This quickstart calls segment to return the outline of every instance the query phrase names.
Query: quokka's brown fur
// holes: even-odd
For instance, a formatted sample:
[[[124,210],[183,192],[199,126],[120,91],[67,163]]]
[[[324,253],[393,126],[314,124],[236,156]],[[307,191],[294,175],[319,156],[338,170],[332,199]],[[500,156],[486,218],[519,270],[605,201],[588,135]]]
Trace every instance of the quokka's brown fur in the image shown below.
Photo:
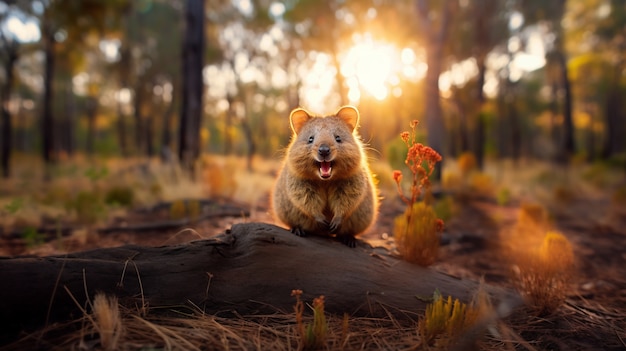
[[[359,122],[359,112],[355,107],[344,106],[336,114],[324,117],[314,116],[300,108],[293,110],[290,115],[290,121],[293,134],[283,165],[276,182],[272,196],[272,205],[275,218],[288,226],[296,234],[336,235],[343,242],[352,248],[356,242],[354,237],[366,231],[375,221],[378,208],[378,197],[361,140],[356,130]]]

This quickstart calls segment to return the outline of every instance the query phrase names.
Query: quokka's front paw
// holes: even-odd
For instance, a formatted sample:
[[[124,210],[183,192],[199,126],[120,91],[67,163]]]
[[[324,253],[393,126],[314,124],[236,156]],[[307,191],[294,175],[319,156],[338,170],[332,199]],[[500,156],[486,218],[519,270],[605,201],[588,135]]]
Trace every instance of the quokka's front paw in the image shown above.
[[[307,234],[302,228],[298,227],[293,227],[292,229],[291,227],[291,232],[297,236],[302,237],[308,236],[307,235]]]
[[[328,225],[331,233],[336,233],[339,229],[341,227],[341,223],[342,221],[341,217],[335,216]]]
[[[356,246],[357,241],[355,237],[351,235],[339,235],[337,236],[337,240],[338,240],[345,245],[351,248],[355,248]]]

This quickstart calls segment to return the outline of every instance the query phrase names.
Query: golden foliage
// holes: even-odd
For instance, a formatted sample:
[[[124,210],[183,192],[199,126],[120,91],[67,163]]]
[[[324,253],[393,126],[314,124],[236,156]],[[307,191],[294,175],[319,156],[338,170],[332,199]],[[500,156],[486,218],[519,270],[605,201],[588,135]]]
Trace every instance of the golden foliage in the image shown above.
[[[394,222],[394,234],[399,252],[405,260],[424,266],[428,266],[434,263],[437,259],[440,242],[439,236],[443,230],[443,222],[437,218],[436,214],[432,207],[421,201],[406,209],[405,213],[397,217]]]
[[[574,260],[572,245],[563,234],[553,231],[548,231],[539,247],[517,256],[517,262],[518,285],[523,295],[527,297],[531,305],[538,315],[548,315],[555,311],[565,299],[568,284],[571,277]]]
[[[418,327],[418,334],[420,335],[422,343],[426,348],[433,346],[437,349],[446,350],[451,346],[483,317],[491,310],[491,305],[485,293],[479,293],[474,301],[469,305],[461,302],[457,299],[452,300],[450,295],[446,300],[436,292],[433,303],[427,305],[424,317],[419,320]]]

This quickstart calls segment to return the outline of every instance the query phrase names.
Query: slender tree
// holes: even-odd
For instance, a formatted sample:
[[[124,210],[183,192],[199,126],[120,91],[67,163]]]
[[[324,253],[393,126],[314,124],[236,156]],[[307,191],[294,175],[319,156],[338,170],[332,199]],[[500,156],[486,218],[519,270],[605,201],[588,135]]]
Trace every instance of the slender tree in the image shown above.
[[[203,93],[204,89],[202,72],[204,61],[205,33],[204,29],[205,17],[204,0],[187,0],[184,12],[185,27],[182,51],[182,85],[181,112],[179,132],[179,148],[178,153],[180,161],[185,168],[190,170],[193,176],[194,164],[200,153],[200,131],[203,109]]]
[[[2,132],[2,140],[0,154],[0,165],[2,168],[2,176],[7,179],[10,175],[10,171],[11,145],[13,130],[11,115],[8,107],[13,89],[14,79],[14,67],[19,55],[19,44],[15,38],[9,38],[4,31],[0,30],[0,44],[2,52],[3,65],[6,79],[3,87],[1,99],[1,113],[0,128]]]
[[[440,12],[435,16],[433,10],[426,0],[416,0],[415,3],[422,32],[426,39],[426,62],[428,67],[425,79],[424,94],[424,112],[428,133],[428,145],[441,154],[444,154],[443,150],[445,143],[445,128],[440,100],[439,77],[442,71],[443,67],[444,45],[447,39],[453,15],[455,11],[456,1],[446,0],[442,2]],[[434,175],[436,180],[441,180],[441,169],[443,162],[437,163]]]

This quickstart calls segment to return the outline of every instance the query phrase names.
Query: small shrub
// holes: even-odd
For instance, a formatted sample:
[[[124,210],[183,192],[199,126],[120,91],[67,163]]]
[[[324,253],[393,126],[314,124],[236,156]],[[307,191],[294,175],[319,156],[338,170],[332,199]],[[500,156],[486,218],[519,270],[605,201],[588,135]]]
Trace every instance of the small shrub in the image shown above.
[[[457,192],[463,189],[464,185],[464,180],[458,173],[450,172],[444,172],[442,178],[442,188],[452,191]]]
[[[459,170],[462,176],[465,177],[469,176],[469,174],[477,169],[477,163],[476,158],[474,154],[470,152],[463,152],[458,158],[458,164]]]
[[[443,230],[443,221],[439,220],[432,207],[421,201],[406,209],[405,213],[397,217],[394,222],[394,234],[399,252],[405,260],[424,266],[428,266],[432,264],[437,260],[440,243],[440,235]]]
[[[94,224],[105,215],[105,208],[101,198],[97,192],[89,191],[81,191],[68,203],[66,205],[66,209],[75,213],[77,218],[77,221],[83,224],[91,225]]]
[[[626,186],[622,186],[615,190],[614,192],[611,199],[612,203],[616,205],[626,205]]]
[[[437,218],[433,209],[424,202],[418,202],[424,191],[428,194],[430,190],[430,184],[429,177],[435,168],[435,164],[441,160],[441,156],[434,150],[416,141],[415,132],[418,121],[414,120],[411,124],[412,133],[404,132],[400,135],[408,148],[407,156],[405,162],[409,169],[412,176],[409,197],[405,196],[401,186],[402,172],[398,170],[394,171],[393,175],[400,197],[407,207],[404,214],[395,219],[393,232],[397,242],[398,249],[405,260],[425,266],[432,264],[436,260],[439,246],[439,235],[443,230],[443,221]]]
[[[196,200],[189,200],[186,204],[187,211],[186,211],[189,218],[193,219],[197,219],[200,215],[202,211],[200,201]]]
[[[200,215],[202,211],[201,204],[199,200],[177,200],[171,203],[170,210],[170,218],[175,219],[180,219],[184,218],[197,219]]]
[[[458,212],[457,205],[454,200],[452,196],[446,196],[434,202],[433,209],[436,214],[438,218],[445,222],[449,220]]]
[[[548,315],[555,311],[562,303],[566,297],[567,285],[571,275],[572,267],[574,263],[574,256],[571,244],[565,236],[558,232],[550,231],[545,235],[540,247],[529,251],[524,255],[519,255],[518,262],[519,287],[522,293],[526,296],[538,315]]]
[[[292,296],[296,297],[296,304],[294,305],[294,309],[296,320],[296,324],[301,342],[301,348],[306,349],[316,349],[325,348],[327,341],[328,325],[324,311],[324,295],[314,299],[312,308],[313,312],[313,323],[305,325],[303,320],[304,304],[301,299],[302,290],[292,290],[291,295]],[[347,329],[347,319],[344,318],[346,324],[345,328]]]
[[[491,176],[481,172],[473,173],[469,180],[470,190],[478,194],[489,196],[493,195],[494,184]]]
[[[511,194],[509,189],[507,188],[500,188],[497,192],[496,196],[496,200],[499,206],[505,206],[509,204],[511,200]]]
[[[518,215],[518,222],[526,223],[530,223],[543,224],[548,222],[548,214],[546,210],[542,205],[533,203],[522,203],[519,210]]]
[[[113,205],[114,204],[122,206],[132,206],[134,198],[134,193],[133,189],[127,186],[115,186],[108,190],[105,196],[105,203]]]
[[[39,233],[36,227],[28,227],[24,228],[24,230],[22,233],[22,237],[28,248],[33,248],[38,246],[44,243],[45,242],[43,234]]]
[[[186,217],[186,206],[184,200],[177,200],[172,202],[170,206],[170,218],[173,219],[181,219]]]
[[[418,334],[420,335],[422,343],[427,348],[433,346],[438,349],[445,350],[452,346],[456,340],[477,323],[490,305],[487,298],[483,295],[479,294],[477,299],[470,305],[460,302],[457,298],[453,301],[451,295],[445,300],[437,291],[434,295],[434,300],[431,304],[427,305],[424,317],[418,322]]]
[[[23,202],[21,198],[16,198],[4,206],[4,209],[8,214],[13,215],[17,213],[23,206]]]
[[[570,187],[563,185],[558,185],[554,187],[553,192],[553,196],[556,201],[560,203],[568,203],[573,201],[575,197],[574,193]]]

